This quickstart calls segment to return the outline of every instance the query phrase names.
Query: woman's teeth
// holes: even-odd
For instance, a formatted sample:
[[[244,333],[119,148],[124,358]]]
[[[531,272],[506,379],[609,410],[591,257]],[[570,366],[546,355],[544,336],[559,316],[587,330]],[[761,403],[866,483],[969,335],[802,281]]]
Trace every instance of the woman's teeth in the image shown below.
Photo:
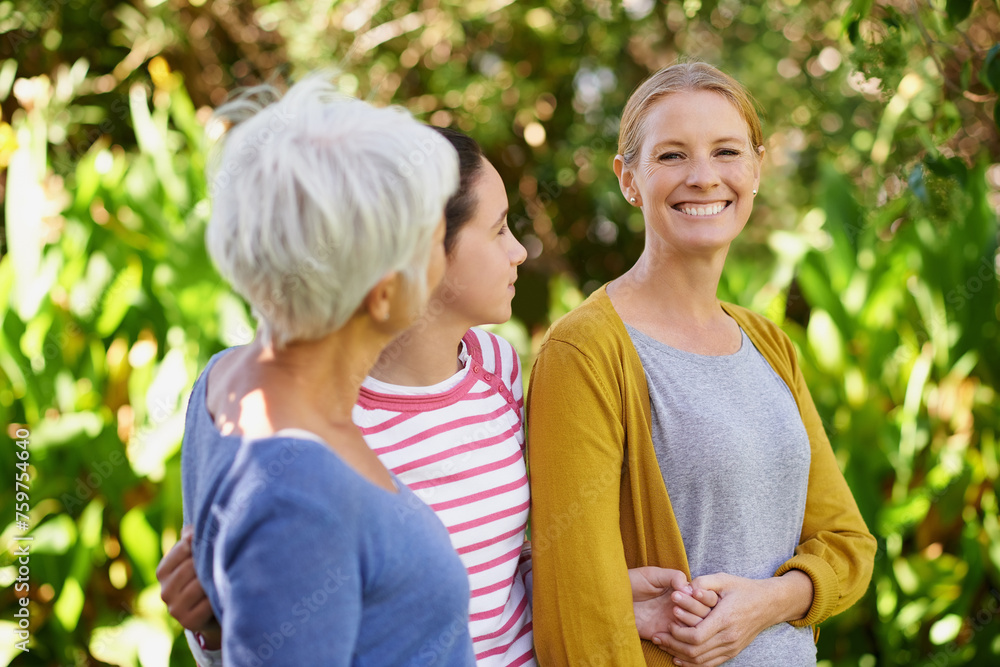
[[[678,207],[680,211],[688,215],[697,216],[709,216],[719,214],[726,206],[725,202],[715,203],[715,204],[699,206],[682,205]]]

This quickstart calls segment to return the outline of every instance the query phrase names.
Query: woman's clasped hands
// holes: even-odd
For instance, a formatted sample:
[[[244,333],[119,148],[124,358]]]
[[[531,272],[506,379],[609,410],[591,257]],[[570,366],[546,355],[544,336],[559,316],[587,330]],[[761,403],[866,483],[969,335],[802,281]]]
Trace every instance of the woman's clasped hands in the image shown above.
[[[649,566],[635,568],[628,571],[631,586],[636,624],[640,637],[658,643],[656,638],[670,633],[674,627],[695,627],[706,618],[718,601],[718,595],[712,590],[695,590],[680,570]]]
[[[653,567],[630,569],[629,574],[633,590],[633,605],[641,638],[648,639],[674,658],[674,664],[713,667],[733,658],[745,648],[765,629],[779,623],[804,617],[810,607],[804,602],[812,597],[812,581],[804,572],[793,570],[780,577],[758,580],[721,573],[698,577],[688,583],[681,571]]]

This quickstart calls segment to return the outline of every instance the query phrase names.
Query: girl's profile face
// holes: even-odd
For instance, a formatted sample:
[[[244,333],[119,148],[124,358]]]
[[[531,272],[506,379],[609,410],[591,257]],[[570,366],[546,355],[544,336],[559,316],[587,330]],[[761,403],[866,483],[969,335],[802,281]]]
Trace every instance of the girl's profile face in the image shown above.
[[[506,322],[510,317],[518,266],[526,259],[526,250],[513,236],[507,225],[508,202],[504,185],[496,169],[484,158],[481,172],[472,185],[475,194],[476,206],[473,216],[459,231],[453,248],[448,257],[443,288],[449,291],[449,299],[442,299],[448,309],[472,326]]]

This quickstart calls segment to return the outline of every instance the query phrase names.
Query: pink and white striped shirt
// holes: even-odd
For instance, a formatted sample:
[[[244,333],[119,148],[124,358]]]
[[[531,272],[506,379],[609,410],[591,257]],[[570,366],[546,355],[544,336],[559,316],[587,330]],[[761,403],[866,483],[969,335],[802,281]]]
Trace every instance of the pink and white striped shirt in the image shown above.
[[[391,385],[369,378],[364,381],[352,418],[384,465],[435,511],[447,529],[470,577],[470,626],[478,666],[512,667],[535,664],[532,646],[530,590],[530,554],[522,556],[529,505],[529,490],[524,459],[523,394],[520,366],[516,352],[506,340],[478,329],[470,329],[463,338],[459,359],[464,367],[450,379],[428,388]]]

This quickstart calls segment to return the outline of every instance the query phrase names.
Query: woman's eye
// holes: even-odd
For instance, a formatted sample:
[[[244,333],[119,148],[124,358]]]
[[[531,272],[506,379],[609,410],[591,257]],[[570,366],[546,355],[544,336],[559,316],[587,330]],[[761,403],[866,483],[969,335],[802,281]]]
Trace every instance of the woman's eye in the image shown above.
[[[723,149],[719,151],[719,155],[726,156],[740,156],[740,151],[733,149]]]
[[[671,160],[680,159],[681,155],[678,153],[666,153],[661,155],[659,159],[662,160]]]

